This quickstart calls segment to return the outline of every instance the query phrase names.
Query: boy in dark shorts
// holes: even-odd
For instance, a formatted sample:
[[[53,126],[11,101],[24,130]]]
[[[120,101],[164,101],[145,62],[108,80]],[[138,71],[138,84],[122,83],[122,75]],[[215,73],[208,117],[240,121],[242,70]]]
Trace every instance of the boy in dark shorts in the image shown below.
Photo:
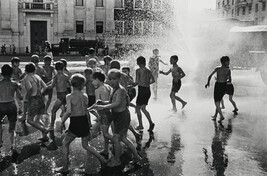
[[[51,56],[47,55],[45,56],[44,57],[44,65],[43,67],[47,74],[47,75],[48,76],[43,79],[46,84],[49,84],[52,80],[55,74],[56,74],[55,69],[52,65],[51,67],[52,60]],[[46,93],[48,96],[48,97],[45,108],[45,114],[48,114],[47,111],[49,107],[52,100],[53,90],[54,89],[47,89]]]
[[[103,164],[107,162],[107,160],[102,157],[96,150],[96,149],[89,145],[88,142],[88,135],[90,134],[90,130],[87,113],[88,99],[87,95],[84,93],[82,91],[84,87],[85,83],[85,78],[83,75],[79,74],[74,74],[71,78],[71,85],[73,89],[72,90],[71,94],[68,94],[66,99],[67,103],[67,109],[62,119],[61,126],[61,131],[63,130],[65,121],[70,117],[70,121],[69,128],[66,132],[66,135],[63,141],[63,150],[62,148],[63,156],[63,167],[57,168],[56,167],[56,172],[60,172],[66,174],[70,171],[68,171],[69,163],[69,147],[71,143],[75,138],[80,137],[82,138],[82,147],[89,152],[97,157],[99,161]]]
[[[43,67],[39,66],[39,60],[40,62],[39,57],[39,56],[34,54],[34,55],[31,56],[31,62],[32,62],[34,63],[36,68],[35,73],[37,75],[43,80],[47,77],[48,77],[48,75],[44,69]]]
[[[34,74],[36,68],[34,64],[32,63],[28,63],[30,64],[26,64],[25,69],[26,75],[24,79],[24,81],[26,92],[26,96],[25,100],[27,103],[27,108],[28,116],[27,120],[30,125],[39,130],[42,132],[42,138],[38,140],[40,140],[44,142],[46,142],[50,139],[47,137],[47,133],[51,130],[46,129],[44,125],[40,122],[40,118],[44,112],[45,107],[44,100],[42,93],[47,87],[45,83],[43,81],[38,75]]]
[[[224,117],[221,110],[220,103],[222,99],[226,92],[227,86],[227,81],[231,82],[231,71],[229,67],[230,60],[228,56],[224,56],[220,59],[221,65],[220,67],[216,67],[214,71],[209,75],[207,83],[204,88],[208,88],[210,85],[210,81],[213,74],[217,73],[217,77],[214,89],[214,100],[216,108],[215,113],[215,115],[218,113],[219,113],[220,117],[219,123],[220,122],[225,119],[224,118]],[[212,115],[212,120],[216,120],[216,116],[213,116]]]
[[[178,60],[178,56],[176,55],[172,55],[170,59],[170,63],[173,65],[171,69],[170,70],[166,72],[161,71],[158,73],[162,74],[167,75],[170,73],[172,73],[173,80],[172,83],[172,87],[170,95],[171,101],[173,106],[172,110],[175,112],[177,111],[176,102],[176,100],[180,102],[182,105],[182,109],[184,108],[187,103],[182,99],[179,97],[175,95],[180,89],[181,85],[181,80],[185,75],[184,70],[183,72],[182,68],[177,65]]]
[[[6,64],[2,66],[1,70],[1,74],[3,78],[0,82],[0,133],[0,146],[1,148],[3,144],[2,137],[3,132],[2,127],[2,122],[4,117],[6,116],[8,117],[9,125],[9,130],[11,146],[11,150],[16,148],[15,147],[15,140],[14,135],[17,118],[17,108],[15,103],[15,99],[14,97],[16,92],[16,95],[21,101],[22,97],[20,91],[20,87],[18,83],[14,81],[11,80],[11,78],[13,71],[11,66],[7,64]]]
[[[233,99],[234,91],[234,87],[232,83],[231,82],[227,82],[226,94],[230,95],[229,96],[229,100],[232,104],[234,108],[234,110],[232,111],[236,116],[238,113],[238,109],[234,100]],[[223,109],[225,108],[223,98],[221,102],[222,106],[222,110]]]
[[[138,118],[139,124],[140,125],[136,127],[137,130],[141,130],[145,127],[143,127],[141,110],[145,115],[148,120],[150,125],[148,131],[151,132],[153,131],[155,125],[152,121],[150,114],[146,109],[146,107],[150,98],[151,94],[150,88],[150,84],[153,84],[155,81],[151,72],[147,67],[146,69],[146,59],[142,56],[141,56],[137,58],[137,64],[139,67],[136,71],[136,81],[135,85],[138,85],[138,93],[136,101],[136,110]]]
[[[127,86],[127,89],[126,89],[130,99],[130,102],[135,98],[136,94],[136,89],[133,87],[131,87]],[[134,81],[132,76],[130,76],[130,67],[123,67],[122,70],[122,72],[128,76],[130,80]],[[136,106],[134,104],[130,103],[130,107],[131,106],[135,108]]]
[[[95,72],[92,76],[93,80],[92,83],[96,89],[95,92],[96,101],[97,100],[102,102],[106,102],[109,101],[112,93],[112,88],[108,85],[104,83],[105,79],[105,75],[103,73],[99,72]],[[111,113],[110,109],[106,109],[102,110],[99,110],[98,113],[100,117],[99,122],[100,120],[100,128],[102,132],[104,137],[104,141],[105,145],[104,146],[104,150],[100,153],[108,159],[108,150],[109,140],[112,140],[112,136],[108,133],[108,130],[112,120],[111,117]]]
[[[138,154],[135,147],[131,141],[127,138],[127,133],[130,123],[130,113],[128,109],[128,102],[129,102],[126,90],[120,85],[120,78],[121,74],[119,70],[113,69],[111,69],[108,75],[109,83],[113,89],[113,94],[112,94],[110,102],[102,102],[100,103],[105,105],[97,105],[93,106],[98,110],[111,109],[112,111],[112,117],[114,124],[114,130],[113,139],[115,151],[115,156],[111,158],[109,164],[108,162],[107,166],[112,167],[118,166],[122,163],[120,162],[121,146],[120,141],[121,141],[126,144],[127,147],[131,150],[134,155],[135,159],[139,161],[141,160],[141,158]]]
[[[65,107],[66,103],[66,97],[68,93],[67,87],[70,85],[69,79],[68,75],[63,72],[64,68],[64,64],[60,61],[59,61],[55,63],[55,68],[57,72],[57,73],[54,77],[52,83],[49,87],[50,89],[55,87],[57,92],[57,99],[52,109],[51,123],[50,128],[52,130],[54,130],[54,125],[56,118],[56,113],[62,105]],[[65,108],[64,107],[64,112],[65,112]]]

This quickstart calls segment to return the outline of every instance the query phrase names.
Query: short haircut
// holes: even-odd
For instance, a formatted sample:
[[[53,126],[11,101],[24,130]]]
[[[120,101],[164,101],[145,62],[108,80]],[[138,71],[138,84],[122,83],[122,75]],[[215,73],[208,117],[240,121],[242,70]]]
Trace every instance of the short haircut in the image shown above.
[[[88,53],[92,55],[92,54],[96,53],[95,52],[94,48],[89,48]]]
[[[77,73],[71,76],[71,83],[72,87],[76,88],[77,89],[82,90],[84,86],[85,80],[86,80],[84,76],[82,74],[78,73]]]
[[[13,71],[12,67],[8,64],[4,64],[1,68],[1,72],[2,76],[7,77],[7,76],[11,76],[13,72]]]
[[[21,61],[20,60],[18,57],[13,57],[11,60],[12,65],[13,63],[17,63]]]
[[[123,67],[122,70],[128,70],[126,71],[130,72],[130,67]]]
[[[178,56],[176,55],[172,55],[171,58],[172,59],[175,61],[178,61]]]
[[[64,69],[64,65],[62,61],[57,61],[55,65],[55,69],[58,70],[63,70]]]
[[[84,71],[84,74],[90,74],[90,76],[93,72],[94,71],[90,68],[86,68]]]
[[[155,52],[159,52],[159,50],[157,49],[153,49],[153,54]]]
[[[34,63],[31,62],[25,65],[25,72],[28,73],[34,73],[34,72],[36,69]]]
[[[92,76],[94,78],[92,79],[97,79],[102,82],[106,81],[105,80],[105,75],[103,73],[99,72],[94,72]]]
[[[222,56],[220,60],[221,63],[223,64],[230,61],[230,58],[227,56]]]
[[[108,61],[112,61],[112,60],[111,56],[107,55],[108,56],[104,56],[103,60],[105,61],[103,62]]]
[[[64,65],[64,67],[67,67],[67,63],[66,59],[62,58],[60,60]]]
[[[44,62],[48,62],[53,60],[52,59],[51,56],[47,55],[45,55],[44,58]]]
[[[117,69],[111,69],[108,73],[108,77],[112,74],[114,74],[116,78],[120,79],[121,77],[121,72]]]
[[[35,54],[31,56],[31,62],[35,63],[39,63],[39,56]]]
[[[121,67],[119,62],[115,60],[113,60],[110,64],[110,69],[116,69],[120,70]]]
[[[143,56],[139,56],[137,59],[137,63],[138,65],[141,64],[146,65],[146,60]]]
[[[95,58],[90,58],[92,59],[89,59],[88,63],[89,65],[96,64],[97,64],[97,62]]]

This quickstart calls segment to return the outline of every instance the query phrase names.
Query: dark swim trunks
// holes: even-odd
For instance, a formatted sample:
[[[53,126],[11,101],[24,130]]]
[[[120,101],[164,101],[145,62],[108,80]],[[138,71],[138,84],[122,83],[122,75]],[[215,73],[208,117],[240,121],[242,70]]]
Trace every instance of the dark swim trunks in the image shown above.
[[[138,95],[136,101],[136,105],[140,106],[145,105],[147,105],[150,97],[151,95],[150,87],[146,87],[138,86]]]
[[[221,83],[217,82],[215,83],[214,92],[214,101],[216,102],[220,102],[225,94],[227,86],[227,83]]]
[[[234,93],[234,88],[233,84],[227,84],[226,90],[226,94],[231,95],[235,94]]]
[[[70,118],[70,122],[69,129],[67,129],[77,137],[84,137],[88,136],[90,132],[90,128],[87,116],[85,115],[83,116],[71,116]]]
[[[10,102],[4,103],[0,103],[0,120],[1,122],[6,115],[7,115],[9,123],[9,132],[13,132],[15,129],[17,118],[17,109],[16,105],[14,101]]]
[[[30,116],[40,115],[44,114],[45,106],[44,100],[43,96],[39,95],[34,96],[30,97],[28,103],[27,102],[28,114]]]
[[[57,92],[57,99],[59,99],[62,103],[64,106],[66,103],[66,97],[68,93],[68,91],[64,91],[66,92]]]
[[[103,125],[110,125],[112,121],[111,115],[111,111],[108,109],[104,109],[106,110],[99,110],[98,112],[100,116],[100,124]]]
[[[95,95],[88,95],[88,107],[92,106],[96,101],[96,99]]]
[[[115,134],[126,135],[130,124],[131,119],[130,118],[130,113],[128,109],[122,112],[112,112],[112,118],[114,122],[114,132]]]
[[[176,81],[173,79],[172,83],[172,87],[171,91],[176,93],[180,90],[181,84],[181,80]]]

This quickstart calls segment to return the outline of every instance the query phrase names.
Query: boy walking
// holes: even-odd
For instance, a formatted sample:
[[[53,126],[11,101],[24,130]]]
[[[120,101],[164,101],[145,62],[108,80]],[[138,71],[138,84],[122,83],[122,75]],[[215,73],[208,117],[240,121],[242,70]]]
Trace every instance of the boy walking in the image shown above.
[[[135,85],[138,85],[138,95],[136,101],[136,110],[138,118],[139,124],[140,125],[136,127],[137,130],[141,130],[145,127],[143,127],[141,110],[145,115],[148,120],[150,125],[148,130],[149,132],[153,131],[155,125],[152,121],[150,114],[146,109],[146,107],[150,98],[151,94],[150,88],[150,84],[153,84],[155,81],[153,76],[151,72],[147,67],[146,69],[146,59],[142,56],[141,56],[137,58],[137,64],[139,67],[136,71],[136,80]]]
[[[229,67],[230,60],[228,56],[224,56],[220,59],[221,65],[220,67],[216,67],[214,71],[209,75],[207,83],[204,88],[208,88],[210,85],[210,81],[212,76],[216,73],[217,75],[217,77],[214,89],[214,100],[216,108],[215,113],[215,115],[218,113],[219,113],[220,117],[219,123],[220,122],[225,119],[224,118],[224,117],[221,110],[220,103],[222,99],[225,94],[227,87],[227,81],[228,79],[230,83],[231,81],[231,71]],[[216,116],[213,116],[212,115],[212,120],[216,120]]]
[[[14,135],[17,118],[17,108],[15,103],[15,99],[14,97],[16,92],[16,95],[21,101],[22,97],[20,91],[20,87],[18,83],[14,81],[11,80],[11,75],[12,77],[13,70],[11,66],[7,64],[6,64],[2,66],[1,71],[3,78],[0,82],[0,133],[0,148],[1,148],[3,144],[2,137],[2,131],[3,133],[2,126],[2,121],[5,116],[9,117],[8,118],[9,124],[9,130],[11,146],[11,150],[16,148],[15,147],[15,142]]]
[[[171,101],[173,106],[172,110],[175,112],[177,111],[176,102],[176,100],[180,102],[182,105],[182,110],[184,107],[188,103],[179,97],[175,95],[180,89],[181,87],[181,80],[185,75],[184,70],[183,72],[182,68],[177,65],[178,60],[178,56],[176,55],[172,55],[170,59],[170,63],[172,64],[172,68],[169,71],[165,72],[161,71],[158,73],[162,74],[167,75],[170,73],[172,73],[173,80],[172,83],[172,87],[170,95]]]
[[[106,163],[107,161],[92,147],[88,145],[88,137],[90,130],[87,114],[88,99],[86,94],[82,92],[85,82],[85,77],[80,74],[74,74],[71,78],[71,85],[73,89],[72,90],[71,94],[68,94],[66,99],[67,103],[67,108],[66,112],[63,116],[61,124],[61,130],[63,129],[65,125],[64,124],[66,120],[70,117],[70,122],[68,131],[66,131],[66,135],[63,141],[63,167],[58,168],[57,167],[56,172],[60,172],[66,174],[70,171],[68,171],[69,163],[69,147],[71,143],[75,138],[80,137],[82,138],[82,147],[89,152],[96,156],[102,164]]]

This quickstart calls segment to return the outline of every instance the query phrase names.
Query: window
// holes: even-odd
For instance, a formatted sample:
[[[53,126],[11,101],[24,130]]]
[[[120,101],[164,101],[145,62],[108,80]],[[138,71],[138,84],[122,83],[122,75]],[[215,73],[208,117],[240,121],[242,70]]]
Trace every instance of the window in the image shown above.
[[[144,2],[143,4],[143,0],[134,0],[134,8],[138,9],[143,8]]]
[[[115,21],[115,28],[116,34],[123,35],[124,33],[124,21]]]
[[[115,0],[115,8],[124,8],[124,0]]]
[[[234,5],[234,0],[232,0],[232,5]]]
[[[143,25],[142,21],[134,21],[134,35],[142,35],[142,25]]]
[[[248,9],[248,13],[251,14],[252,9],[252,5],[249,5]]]
[[[237,10],[237,16],[239,16],[239,7]]]
[[[262,11],[265,11],[266,9],[266,1],[263,1],[262,4]]]
[[[160,0],[154,0],[153,7],[155,9],[161,9],[162,5],[162,1]]]
[[[83,5],[83,0],[76,0],[76,6],[83,6],[84,4]]]
[[[144,29],[143,31],[143,35],[151,35],[152,33],[152,26],[153,26],[152,22],[146,21],[145,21],[143,25]]]
[[[33,0],[34,3],[43,3],[43,0]]]
[[[82,21],[76,21],[76,33],[83,33],[84,29],[84,22]]]
[[[103,4],[103,0],[96,0],[96,7],[103,7],[104,5]]]
[[[244,6],[242,9],[242,15],[245,15],[245,12],[246,8]]]
[[[229,5],[229,0],[227,0],[227,5]]]
[[[255,12],[258,12],[258,4],[256,4],[255,7]]]
[[[103,33],[103,21],[96,21],[96,33]]]

